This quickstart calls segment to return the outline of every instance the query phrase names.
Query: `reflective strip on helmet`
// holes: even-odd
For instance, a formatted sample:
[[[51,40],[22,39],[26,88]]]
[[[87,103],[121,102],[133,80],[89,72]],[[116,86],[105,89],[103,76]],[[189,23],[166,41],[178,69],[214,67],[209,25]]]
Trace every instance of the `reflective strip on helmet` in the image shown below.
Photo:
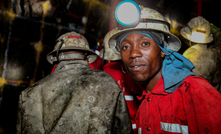
[[[82,36],[68,36],[68,38],[75,38],[82,39]]]
[[[207,31],[203,30],[196,29],[196,32],[198,32],[206,34],[206,32]]]

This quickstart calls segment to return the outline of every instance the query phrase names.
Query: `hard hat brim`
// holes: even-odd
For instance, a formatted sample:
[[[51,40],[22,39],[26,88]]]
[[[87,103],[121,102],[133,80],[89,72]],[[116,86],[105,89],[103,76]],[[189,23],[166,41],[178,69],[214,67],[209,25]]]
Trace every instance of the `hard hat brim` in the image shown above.
[[[70,46],[70,47],[61,48],[60,51],[75,51],[73,50],[86,52],[89,54],[86,54],[91,56],[91,58],[89,63],[91,63],[95,61],[97,57],[97,55],[94,51],[89,49],[85,49],[81,47],[74,47]],[[56,52],[56,50],[52,50],[54,51],[49,52],[47,56],[47,61],[52,64],[53,64],[53,61],[51,60],[51,56],[55,56]]]
[[[181,47],[181,40],[180,42],[179,38],[172,34],[172,33],[160,30],[153,29],[149,28],[128,28],[126,29],[120,30],[115,34],[111,37],[110,38],[109,42],[110,44],[111,40],[115,40],[121,35],[127,32],[136,31],[141,31],[148,30],[160,32],[164,34],[168,39],[168,41],[167,48],[172,50],[174,51],[178,51]]]

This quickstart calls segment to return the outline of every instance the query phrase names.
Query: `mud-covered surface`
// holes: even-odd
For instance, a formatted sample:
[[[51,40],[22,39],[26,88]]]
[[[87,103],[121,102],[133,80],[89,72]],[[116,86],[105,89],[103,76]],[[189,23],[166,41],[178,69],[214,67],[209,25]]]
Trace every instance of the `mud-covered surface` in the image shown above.
[[[116,134],[125,134],[132,133],[130,118],[123,94],[119,86],[109,74],[97,70],[91,69],[86,61],[73,61],[69,62],[62,62],[58,65],[53,73],[33,85],[22,92],[19,103],[17,129],[17,133],[69,133],[84,134],[88,133],[109,134],[111,133]]]

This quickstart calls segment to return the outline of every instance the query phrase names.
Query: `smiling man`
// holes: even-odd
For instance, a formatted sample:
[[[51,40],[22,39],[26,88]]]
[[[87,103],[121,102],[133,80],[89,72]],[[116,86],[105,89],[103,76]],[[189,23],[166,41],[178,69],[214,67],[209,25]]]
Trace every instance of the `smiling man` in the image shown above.
[[[177,52],[181,46],[180,40],[174,35],[169,32],[169,25],[161,14],[154,10],[139,5],[140,14],[139,18],[132,25],[124,24],[118,21],[121,24],[114,30],[116,31],[110,38],[108,42],[110,48],[121,55],[122,60],[127,71],[132,77],[134,81],[143,83],[143,94],[138,98],[142,101],[139,107],[136,117],[136,122],[139,134],[154,133],[160,134],[165,133],[187,134],[192,133],[196,134],[221,133],[220,127],[221,123],[221,119],[219,115],[221,108],[220,104],[221,96],[220,94],[209,82],[202,78],[195,75],[192,71],[194,65],[187,59],[178,53]],[[120,7],[118,5],[116,12]],[[117,20],[123,20],[118,18]]]

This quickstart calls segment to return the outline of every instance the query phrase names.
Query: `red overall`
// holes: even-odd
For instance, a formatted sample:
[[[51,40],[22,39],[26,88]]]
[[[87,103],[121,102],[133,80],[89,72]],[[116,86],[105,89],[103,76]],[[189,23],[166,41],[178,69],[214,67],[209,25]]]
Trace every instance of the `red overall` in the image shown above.
[[[179,134],[183,133],[184,134],[220,134],[221,132],[220,125],[221,127],[221,115],[220,117],[221,109],[221,94],[208,82],[204,79],[200,77],[194,76],[188,76],[185,80],[184,78],[182,85],[178,88],[172,93],[168,93],[164,92],[164,85],[162,77],[154,88],[149,94],[144,91],[142,97],[137,98],[142,100],[136,116],[136,122],[138,129],[138,134],[163,134],[168,133]]]
[[[123,64],[120,62],[110,62],[104,66],[104,72],[106,72],[110,74],[117,82],[120,86],[123,91],[125,96],[125,100],[126,100],[129,111],[131,117],[132,127],[135,134],[137,133],[137,127],[135,123],[135,118],[137,110],[139,105],[139,101],[137,100],[136,96],[132,95],[134,92],[138,92],[140,90],[139,85],[136,84],[133,80],[130,75],[122,72],[122,70]]]

